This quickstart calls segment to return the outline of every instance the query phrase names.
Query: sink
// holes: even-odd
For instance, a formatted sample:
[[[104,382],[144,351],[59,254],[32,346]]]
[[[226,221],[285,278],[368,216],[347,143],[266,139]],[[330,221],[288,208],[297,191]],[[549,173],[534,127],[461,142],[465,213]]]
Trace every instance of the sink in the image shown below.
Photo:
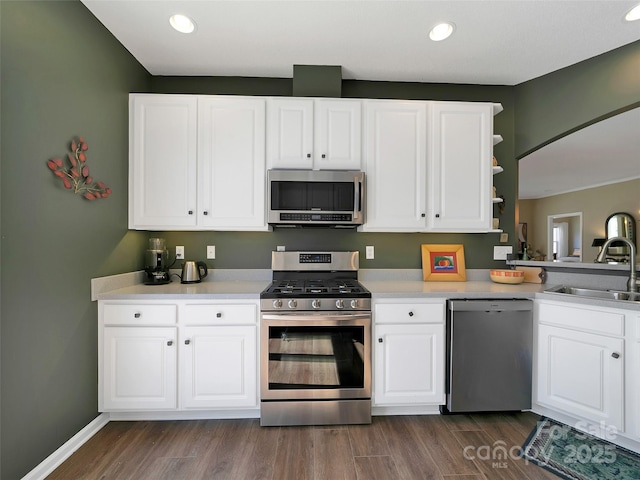
[[[549,293],[587,297],[613,300],[632,301],[636,302],[640,301],[640,293],[636,292],[630,292],[611,290],[603,290],[583,288],[573,287],[562,285],[545,290],[545,293]]]

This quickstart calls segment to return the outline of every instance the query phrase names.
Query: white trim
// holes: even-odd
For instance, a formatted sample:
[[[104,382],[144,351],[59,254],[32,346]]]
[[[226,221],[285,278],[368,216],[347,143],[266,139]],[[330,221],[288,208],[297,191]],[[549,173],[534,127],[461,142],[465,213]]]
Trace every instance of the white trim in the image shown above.
[[[43,480],[85,443],[107,424],[110,420],[110,413],[102,413],[50,455],[37,466],[21,479],[24,480]]]

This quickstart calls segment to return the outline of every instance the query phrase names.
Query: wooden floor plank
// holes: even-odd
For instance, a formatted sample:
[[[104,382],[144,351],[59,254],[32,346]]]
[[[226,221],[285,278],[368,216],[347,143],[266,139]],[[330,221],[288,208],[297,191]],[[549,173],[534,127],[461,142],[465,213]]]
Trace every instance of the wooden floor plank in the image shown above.
[[[314,442],[313,428],[309,427],[286,427],[281,429],[279,437],[274,468],[273,480],[285,479],[306,480],[313,480],[314,450]]]
[[[411,423],[411,427],[415,430],[417,435],[430,453],[441,472],[448,475],[477,475],[481,473],[475,463],[464,456],[463,448],[447,425],[447,421],[440,415],[417,416],[414,422]]]
[[[352,452],[355,457],[378,456],[389,456],[390,453],[381,424],[379,417],[373,417],[371,425],[349,425],[348,429]]]
[[[274,468],[281,427],[260,427],[259,420],[252,420],[250,426],[249,433],[241,453],[242,461],[236,461],[233,468],[231,478],[235,479],[252,480],[269,480],[274,478]]]
[[[479,431],[456,431],[452,432],[462,446],[466,458],[473,460],[480,470],[488,479],[495,480],[519,480],[530,479],[516,464],[516,462],[509,454],[509,448],[503,440],[494,441],[494,438],[483,430]]]
[[[350,444],[349,431],[344,429],[314,429],[314,460],[313,464],[314,480],[356,480],[356,473],[355,466]]]
[[[399,473],[399,478],[409,480],[418,479],[427,480],[434,479],[441,480],[442,476],[433,459],[412,428],[411,424],[417,417],[412,416],[408,417],[400,416],[402,417],[380,417],[380,422],[383,428],[390,452],[393,457]]]
[[[387,480],[400,478],[400,474],[396,467],[393,457],[387,455],[382,456],[358,456],[354,457],[354,461],[358,480]]]

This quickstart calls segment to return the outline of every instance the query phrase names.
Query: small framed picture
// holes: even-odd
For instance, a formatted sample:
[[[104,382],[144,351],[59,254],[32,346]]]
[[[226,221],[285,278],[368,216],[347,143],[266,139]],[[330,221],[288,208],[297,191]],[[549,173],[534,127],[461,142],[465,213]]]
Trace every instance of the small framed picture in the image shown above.
[[[423,281],[466,281],[466,275],[464,253],[464,247],[460,244],[421,244],[423,275]]]

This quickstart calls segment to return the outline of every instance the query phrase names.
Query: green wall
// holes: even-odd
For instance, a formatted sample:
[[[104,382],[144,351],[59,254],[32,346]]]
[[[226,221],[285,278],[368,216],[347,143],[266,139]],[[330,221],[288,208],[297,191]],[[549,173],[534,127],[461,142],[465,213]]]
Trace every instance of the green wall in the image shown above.
[[[172,253],[175,245],[185,245],[185,258],[199,260],[206,259],[206,245],[216,245],[216,260],[206,260],[212,268],[270,268],[270,255],[277,245],[285,245],[288,250],[301,249],[336,249],[359,250],[361,254],[361,268],[390,268],[421,269],[420,245],[424,243],[452,243],[465,245],[466,268],[492,268],[505,263],[492,261],[493,245],[500,245],[497,233],[479,234],[361,233],[354,230],[306,229],[277,229],[270,233],[215,232],[154,232],[166,239]],[[374,98],[500,102],[505,110],[494,118],[494,130],[505,138],[493,151],[505,171],[494,177],[497,190],[507,198],[504,214],[498,215],[498,208],[494,207],[494,214],[501,219],[501,227],[508,232],[514,231],[517,178],[517,162],[514,155],[514,111],[513,88],[502,86],[485,86],[344,80],[342,86],[342,98]],[[154,77],[152,83],[153,93],[217,94],[291,96],[292,79],[192,77]],[[365,245],[375,245],[376,253],[374,260],[364,260]],[[510,235],[509,245],[516,240]]]
[[[518,85],[514,88],[517,107],[515,120],[516,126],[516,157],[520,158],[564,136],[598,121],[635,107],[640,107],[640,40],[609,52]]]
[[[79,1],[4,1],[0,1],[1,25],[1,213],[1,333],[1,479],[19,479],[97,416],[97,305],[90,301],[90,278],[140,269],[142,263],[136,254],[143,249],[147,234],[127,231],[128,92],[149,89],[151,77]],[[113,195],[107,199],[90,202],[64,189],[46,165],[47,159],[67,154],[69,141],[75,135],[83,135],[88,143],[87,162],[95,178],[112,187]]]

